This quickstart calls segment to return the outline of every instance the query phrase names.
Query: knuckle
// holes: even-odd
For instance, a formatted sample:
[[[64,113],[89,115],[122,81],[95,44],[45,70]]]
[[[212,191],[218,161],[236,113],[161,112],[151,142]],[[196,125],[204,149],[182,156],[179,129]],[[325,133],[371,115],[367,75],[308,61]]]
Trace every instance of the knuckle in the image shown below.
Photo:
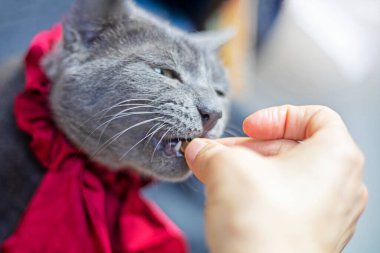
[[[364,185],[363,184],[362,193],[361,199],[362,199],[365,206],[367,205],[368,201],[369,194],[368,192],[368,188]]]
[[[343,120],[339,114],[334,110],[331,108],[327,106],[319,106],[319,109],[318,114],[322,117],[329,116],[332,120],[333,118],[334,122],[338,122],[338,124],[340,127],[343,123],[344,126]]]
[[[332,114],[333,114],[340,117],[336,111],[331,108],[327,106],[321,105],[317,106],[319,107],[319,111],[323,113]]]
[[[308,106],[309,109],[315,112],[315,114],[319,116],[320,115],[333,114],[337,115],[337,114],[334,110],[327,106],[321,105],[311,105],[313,106]]]
[[[358,204],[358,215],[360,216],[365,210],[368,204],[368,191],[367,187],[363,184],[359,195]]]
[[[326,112],[337,114],[336,113],[334,110],[327,106],[322,105],[318,106],[320,107],[320,109]]]
[[[347,166],[347,168],[352,169],[352,170],[361,172],[363,169],[365,161],[365,159],[364,155],[360,149],[354,145],[350,145],[348,146],[343,146],[337,149],[337,154],[338,158],[346,162]]]
[[[365,161],[365,157],[362,151],[360,150],[358,150],[356,156],[356,162],[360,167],[364,167]]]
[[[320,116],[325,116],[330,115],[332,119],[339,121],[339,123],[343,123],[343,120],[340,115],[336,111],[331,108],[327,106],[321,106],[323,105],[319,106],[319,112],[318,114],[322,115]]]
[[[362,152],[356,147],[354,146],[355,147],[351,147],[346,155],[349,160],[356,170],[357,169],[362,170],[362,169],[364,165],[364,156]]]

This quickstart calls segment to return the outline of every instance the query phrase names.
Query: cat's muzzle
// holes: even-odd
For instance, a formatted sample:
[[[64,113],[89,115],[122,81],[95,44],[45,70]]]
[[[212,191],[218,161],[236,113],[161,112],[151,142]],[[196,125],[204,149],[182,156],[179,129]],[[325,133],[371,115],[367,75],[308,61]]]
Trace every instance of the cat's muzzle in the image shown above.
[[[157,149],[161,151],[168,157],[183,157],[184,153],[183,154],[184,151],[183,146],[187,145],[192,139],[172,138],[168,139],[164,139],[159,142],[157,142]]]

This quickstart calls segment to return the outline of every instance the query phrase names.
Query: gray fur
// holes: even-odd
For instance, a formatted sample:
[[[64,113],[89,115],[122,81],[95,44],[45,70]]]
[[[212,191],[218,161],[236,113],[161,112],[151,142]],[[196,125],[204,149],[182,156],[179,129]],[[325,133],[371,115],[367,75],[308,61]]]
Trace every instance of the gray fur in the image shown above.
[[[192,35],[173,28],[164,22],[140,9],[132,3],[119,0],[79,0],[64,23],[64,39],[44,61],[45,68],[53,84],[50,101],[56,122],[69,139],[95,160],[115,170],[133,168],[143,174],[166,180],[175,181],[185,179],[190,173],[183,157],[167,157],[157,144],[163,136],[165,140],[170,139],[203,137],[216,138],[222,135],[228,116],[228,82],[221,63],[217,57],[217,50],[226,40],[227,36]],[[200,111],[221,118],[212,124],[203,124]],[[157,68],[173,70],[180,76],[172,79],[157,72]],[[129,106],[114,106],[125,100],[131,101]],[[128,109],[123,117],[111,118],[116,115],[124,109]],[[113,136],[126,129],[130,129],[114,140]],[[143,138],[149,133],[154,133],[153,138]]]
[[[158,149],[152,159],[156,142],[166,133],[168,137],[191,138],[201,136],[214,138],[220,136],[224,128],[228,111],[228,86],[224,71],[216,55],[216,51],[227,39],[225,35],[189,35],[175,29],[127,2],[107,0],[78,0],[76,6],[65,21],[64,39],[44,61],[44,66],[53,83],[53,89],[51,95],[51,104],[57,124],[76,146],[81,148],[93,158],[113,169],[123,169],[127,167],[133,167],[145,175],[152,175],[162,179],[175,181],[185,178],[189,173],[183,158],[177,157],[168,158]],[[13,113],[14,98],[24,87],[23,67],[20,58],[0,67],[0,231],[0,242],[12,233],[43,175],[43,168],[36,160],[28,145],[30,138],[18,130]],[[101,111],[127,99],[151,99],[150,107],[135,108],[131,111],[155,112],[155,114],[133,115],[114,120],[94,131],[100,125],[122,110],[134,107],[115,107],[105,114]],[[143,141],[130,152],[120,161],[121,157],[157,123],[151,122],[132,129],[109,145],[103,145],[116,133],[144,120],[151,119],[161,115],[161,120],[167,124],[154,134],[154,139],[147,143]],[[160,75],[153,70],[154,66],[173,69],[180,73],[183,83]],[[216,124],[202,125],[199,110],[213,112],[219,117],[223,114]],[[225,97],[218,96],[215,90],[226,93]],[[93,154],[102,146],[106,147],[100,152]],[[134,103],[149,103],[142,100]],[[175,127],[167,132],[170,126]],[[105,116],[101,120],[98,116]]]

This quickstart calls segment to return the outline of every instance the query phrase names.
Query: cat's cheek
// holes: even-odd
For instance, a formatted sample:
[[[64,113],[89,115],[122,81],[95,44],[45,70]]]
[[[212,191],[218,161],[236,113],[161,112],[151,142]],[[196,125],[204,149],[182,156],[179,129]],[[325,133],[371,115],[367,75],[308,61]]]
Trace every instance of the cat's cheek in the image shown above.
[[[185,161],[184,157],[180,157],[182,158],[176,158],[166,159],[164,158],[162,163],[160,165],[156,164],[153,164],[152,168],[153,168],[154,177],[155,177],[160,180],[164,181],[175,182],[179,182],[185,180],[192,175],[192,174],[186,162]]]

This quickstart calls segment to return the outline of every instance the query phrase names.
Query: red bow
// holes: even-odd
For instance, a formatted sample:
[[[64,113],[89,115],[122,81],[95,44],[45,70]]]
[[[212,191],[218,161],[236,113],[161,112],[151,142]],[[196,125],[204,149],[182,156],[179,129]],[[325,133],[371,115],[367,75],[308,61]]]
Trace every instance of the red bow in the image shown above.
[[[137,253],[185,253],[187,248],[183,235],[177,227],[152,203],[144,199],[139,193],[140,188],[149,182],[130,171],[112,172],[98,164],[92,162],[75,148],[57,128],[51,117],[48,98],[51,84],[40,66],[40,61],[62,37],[62,26],[58,25],[47,31],[41,32],[33,40],[25,60],[26,68],[26,89],[16,98],[15,107],[16,121],[21,130],[30,135],[31,139],[31,148],[39,161],[47,171],[24,214],[15,232],[3,244],[0,251],[6,253],[46,252],[79,253],[95,252],[108,253],[114,252]]]

